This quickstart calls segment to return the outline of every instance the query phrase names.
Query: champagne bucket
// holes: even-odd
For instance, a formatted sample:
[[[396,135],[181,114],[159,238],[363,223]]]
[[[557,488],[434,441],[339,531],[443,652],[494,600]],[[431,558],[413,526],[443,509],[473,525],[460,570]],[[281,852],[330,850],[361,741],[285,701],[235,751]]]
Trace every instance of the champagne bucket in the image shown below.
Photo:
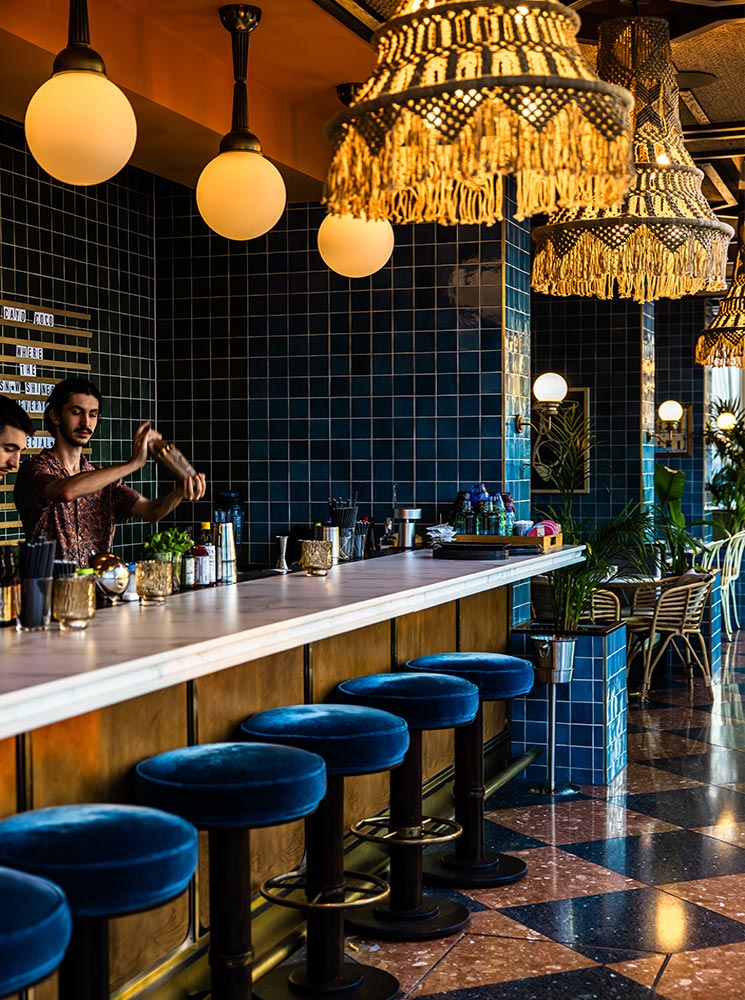
[[[215,534],[216,560],[216,576],[217,582],[225,584],[237,583],[236,554],[234,531],[234,526],[232,522],[224,522],[216,525]]]
[[[547,635],[532,635],[535,653],[535,678],[539,683],[560,684],[571,682],[573,674],[575,643],[575,638]]]

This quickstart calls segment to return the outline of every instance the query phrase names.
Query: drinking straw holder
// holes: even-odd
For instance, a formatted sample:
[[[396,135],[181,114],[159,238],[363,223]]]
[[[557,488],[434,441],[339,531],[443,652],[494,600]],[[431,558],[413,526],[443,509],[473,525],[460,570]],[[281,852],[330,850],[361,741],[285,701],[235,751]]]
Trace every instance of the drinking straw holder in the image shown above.
[[[56,544],[54,540],[23,544],[20,550],[21,605],[17,619],[17,629],[27,631],[47,630],[51,617],[53,575]]]

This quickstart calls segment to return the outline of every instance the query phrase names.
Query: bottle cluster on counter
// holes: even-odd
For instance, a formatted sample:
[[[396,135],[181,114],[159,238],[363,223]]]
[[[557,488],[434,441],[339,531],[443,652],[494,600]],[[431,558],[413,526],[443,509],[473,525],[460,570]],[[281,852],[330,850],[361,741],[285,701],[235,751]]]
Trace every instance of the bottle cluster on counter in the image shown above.
[[[508,492],[491,494],[483,484],[474,484],[470,491],[460,491],[455,498],[448,520],[458,534],[475,535],[495,535],[504,536],[513,534],[515,526],[515,509],[512,495]]]

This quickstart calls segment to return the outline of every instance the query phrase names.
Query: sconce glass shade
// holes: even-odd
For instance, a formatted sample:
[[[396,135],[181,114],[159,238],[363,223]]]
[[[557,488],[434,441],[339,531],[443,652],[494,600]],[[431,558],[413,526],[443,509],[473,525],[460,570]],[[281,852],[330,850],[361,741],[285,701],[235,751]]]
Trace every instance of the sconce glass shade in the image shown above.
[[[737,423],[737,418],[734,413],[727,411],[719,414],[716,419],[716,425],[718,429],[724,432],[727,432],[733,429]]]
[[[101,72],[71,70],[57,73],[44,83],[31,98],[25,115],[25,133],[29,148],[35,160],[45,171],[58,180],[76,186],[87,186],[104,182],[120,171],[129,160],[135,145],[137,130],[134,112],[125,94]]]
[[[677,423],[682,419],[683,413],[683,407],[677,400],[666,400],[661,403],[658,409],[658,416],[660,420],[665,423]]]
[[[230,150],[220,153],[205,166],[197,182],[196,193],[197,206],[202,217],[210,228],[227,239],[245,241],[265,234],[277,223],[286,205],[286,191],[283,179],[276,167],[258,151]]]
[[[551,372],[547,372],[537,377],[534,382],[533,387],[533,392],[537,401],[543,403],[560,403],[565,397],[568,390],[568,386],[565,380],[561,375]]]
[[[358,219],[348,215],[344,216],[326,215],[319,228],[317,238],[320,255],[329,268],[339,274],[351,278],[365,277],[381,269],[390,258],[394,247],[394,232],[388,220],[374,220]]]

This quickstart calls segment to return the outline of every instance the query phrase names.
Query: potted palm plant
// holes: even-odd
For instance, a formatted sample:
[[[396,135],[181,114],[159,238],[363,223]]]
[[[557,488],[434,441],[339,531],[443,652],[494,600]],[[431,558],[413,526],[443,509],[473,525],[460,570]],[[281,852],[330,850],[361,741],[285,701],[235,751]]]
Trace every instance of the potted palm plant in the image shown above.
[[[613,516],[602,522],[578,515],[576,496],[597,442],[580,407],[562,407],[552,421],[551,433],[556,445],[556,462],[552,470],[552,476],[561,499],[557,504],[548,506],[541,514],[560,524],[565,544],[585,545],[585,562],[551,571],[547,576],[551,600],[553,627],[548,644],[546,635],[541,636],[536,644],[540,669],[545,659],[547,669],[566,671],[568,662],[572,659],[576,634],[590,613],[592,595],[612,573],[612,567],[622,558],[625,563],[645,573],[651,541],[651,515],[637,504],[628,502]]]

